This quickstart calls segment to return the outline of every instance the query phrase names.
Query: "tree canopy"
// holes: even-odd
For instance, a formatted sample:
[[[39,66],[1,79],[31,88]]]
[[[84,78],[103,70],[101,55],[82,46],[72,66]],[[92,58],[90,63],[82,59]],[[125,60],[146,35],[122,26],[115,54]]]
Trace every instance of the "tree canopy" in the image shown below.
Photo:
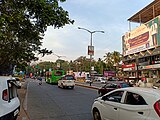
[[[122,56],[119,52],[115,51],[113,52],[104,53],[107,55],[104,56],[104,60],[106,63],[106,65],[109,70],[113,68],[115,66],[119,66],[120,61],[122,60]]]
[[[74,21],[69,18],[69,16],[68,12],[64,10],[60,5],[59,7],[59,2],[65,2],[65,0],[1,0],[0,3],[0,62],[0,68],[1,66],[0,73],[6,69],[4,68],[8,69],[8,67],[13,68],[14,65],[25,64],[26,64],[31,61],[37,59],[35,55],[36,54],[41,54],[43,55],[52,53],[52,51],[45,49],[47,48],[41,49],[42,44],[42,40],[44,35],[44,33],[47,29],[47,26],[52,26],[56,28],[62,27],[67,24],[73,24]]]

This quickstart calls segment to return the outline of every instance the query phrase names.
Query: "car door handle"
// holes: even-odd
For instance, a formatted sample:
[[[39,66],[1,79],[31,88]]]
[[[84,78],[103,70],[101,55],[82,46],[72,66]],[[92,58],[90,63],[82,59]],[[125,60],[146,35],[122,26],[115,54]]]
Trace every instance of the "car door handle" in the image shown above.
[[[137,113],[143,115],[143,112],[139,112]]]
[[[117,108],[114,108],[114,110],[117,110]]]

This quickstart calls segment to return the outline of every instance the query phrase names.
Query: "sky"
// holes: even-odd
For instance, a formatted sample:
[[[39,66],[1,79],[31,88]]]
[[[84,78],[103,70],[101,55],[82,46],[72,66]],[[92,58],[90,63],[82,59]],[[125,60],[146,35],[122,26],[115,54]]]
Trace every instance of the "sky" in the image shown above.
[[[75,21],[74,24],[67,25],[62,28],[56,29],[50,26],[48,27],[44,37],[42,47],[53,51],[56,55],[53,54],[44,56],[43,58],[39,56],[41,61],[49,61],[54,62],[59,58],[55,55],[64,56],[59,59],[62,59],[68,61],[72,60],[73,61],[77,59],[78,57],[83,56],[89,57],[88,52],[87,54],[88,45],[90,45],[91,40],[91,34],[84,30],[77,28],[79,27],[87,29],[91,31],[96,31],[98,30],[103,31],[106,33],[97,32],[93,34],[92,42],[94,47],[94,55],[93,57],[96,61],[99,58],[104,59],[105,53],[116,51],[122,53],[122,35],[127,32],[128,32],[129,28],[129,23],[127,20],[136,13],[153,1],[154,0],[93,0],[86,2],[89,0],[66,0],[66,2],[60,4],[64,10],[68,11],[69,15],[69,18]],[[132,29],[140,24],[131,23]]]

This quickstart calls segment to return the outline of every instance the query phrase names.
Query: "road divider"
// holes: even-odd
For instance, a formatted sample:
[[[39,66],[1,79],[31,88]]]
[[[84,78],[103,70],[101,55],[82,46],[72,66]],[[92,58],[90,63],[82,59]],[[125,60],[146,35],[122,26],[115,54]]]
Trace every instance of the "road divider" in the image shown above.
[[[83,84],[77,83],[74,85],[79,86],[89,88],[93,89],[98,90],[98,87],[94,86],[85,85]]]

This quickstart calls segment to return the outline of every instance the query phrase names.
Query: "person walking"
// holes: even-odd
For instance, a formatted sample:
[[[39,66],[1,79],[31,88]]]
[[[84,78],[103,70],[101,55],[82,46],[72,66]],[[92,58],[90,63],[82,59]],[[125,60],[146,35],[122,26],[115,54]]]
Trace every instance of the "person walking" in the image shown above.
[[[42,85],[42,79],[40,75],[37,79],[38,81],[39,79],[39,85]]]

